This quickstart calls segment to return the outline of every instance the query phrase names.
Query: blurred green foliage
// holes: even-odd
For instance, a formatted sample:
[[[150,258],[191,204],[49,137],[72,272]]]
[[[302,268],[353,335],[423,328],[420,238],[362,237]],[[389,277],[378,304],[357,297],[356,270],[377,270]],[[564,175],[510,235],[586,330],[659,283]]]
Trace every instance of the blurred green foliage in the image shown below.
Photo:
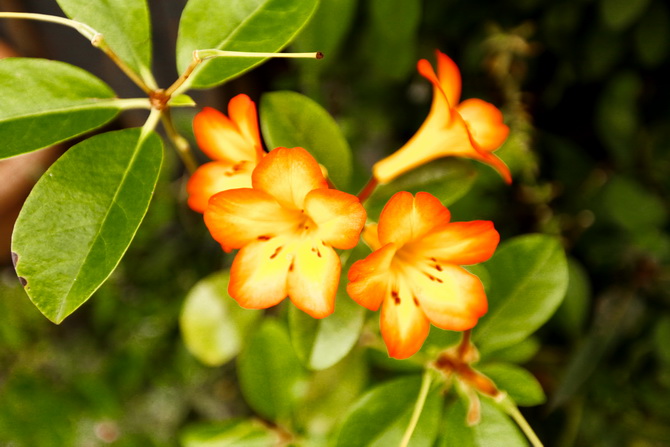
[[[522,363],[541,383],[549,403],[523,411],[546,446],[649,447],[670,445],[670,240],[668,236],[668,199],[670,195],[670,89],[670,7],[662,0],[509,0],[497,2],[483,0],[363,1],[323,0],[314,20],[293,45],[298,51],[325,50],[323,61],[273,61],[200,98],[199,103],[224,109],[229,97],[243,91],[258,99],[264,91],[301,90],[334,115],[357,159],[351,187],[364,185],[372,162],[400,147],[418,128],[430,107],[431,87],[413,70],[417,60],[439,48],[457,61],[464,75],[464,97],[480,97],[501,106],[512,129],[510,139],[499,152],[514,171],[515,184],[507,189],[488,167],[474,163],[454,168],[478,173],[469,192],[449,206],[456,220],[492,219],[504,238],[535,231],[559,237],[570,256],[568,295],[551,323],[519,345],[487,353],[491,377],[526,373],[495,367],[494,359]],[[206,232],[200,218],[185,207],[183,173],[174,159],[165,162],[155,198],[133,244],[112,277],[80,311],[57,327],[49,322],[32,306],[8,266],[0,273],[0,445],[17,447],[84,446],[175,446],[202,446],[215,435],[224,439],[272,439],[262,424],[229,421],[216,430],[191,424],[251,415],[247,403],[268,413],[295,410],[303,432],[325,436],[363,388],[384,382],[391,371],[412,370],[412,365],[357,350],[307,383],[297,374],[281,393],[296,393],[308,402],[326,400],[328,407],[282,408],[241,395],[237,374],[263,360],[243,353],[237,372],[232,362],[216,368],[202,366],[185,348],[177,325],[183,302],[194,283],[231,262]],[[440,432],[440,445],[495,445],[496,436],[519,438],[517,430],[495,407],[483,401],[483,412],[500,426]],[[248,342],[261,343],[268,337],[287,343],[286,327],[267,319]],[[443,410],[443,421],[462,420],[466,411],[461,400],[452,400]],[[515,391],[521,398],[539,404],[541,392],[531,387]],[[153,27],[173,34],[175,22],[160,19]],[[269,352],[268,359],[300,369],[296,359],[278,359]],[[162,57],[157,57],[156,72],[173,70]],[[176,116],[186,134],[192,113]],[[30,11],[42,12],[39,2],[17,2]],[[167,15],[163,1],[155,0],[151,9]],[[334,397],[324,392],[337,380],[341,385]],[[46,45],[48,56],[58,59],[58,47]],[[3,38],[17,37],[0,23]],[[47,40],[52,28],[38,29]],[[283,307],[269,312],[283,318]]]

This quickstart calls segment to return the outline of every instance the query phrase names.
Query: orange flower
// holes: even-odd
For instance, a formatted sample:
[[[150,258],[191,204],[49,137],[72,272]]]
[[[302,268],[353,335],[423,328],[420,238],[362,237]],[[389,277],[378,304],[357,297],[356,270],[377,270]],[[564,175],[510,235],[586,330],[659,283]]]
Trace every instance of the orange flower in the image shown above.
[[[232,264],[229,293],[242,307],[258,309],[270,307],[279,303],[288,295],[296,306],[315,318],[325,317],[332,313],[341,270],[340,258],[333,248],[350,249],[356,246],[366,218],[365,210],[355,196],[329,188],[317,162],[304,148],[277,148],[264,157],[252,173],[252,188],[233,189],[221,192],[212,197],[204,214],[204,220],[212,235],[226,251],[240,249]]]
[[[492,153],[506,140],[510,129],[503,123],[503,115],[495,106],[480,99],[469,99],[459,103],[461,91],[461,77],[458,66],[447,56],[437,50],[438,73],[436,74],[431,64],[425,59],[420,60],[417,66],[419,73],[433,83],[433,100],[429,115],[415,135],[401,149],[373,165],[373,174],[379,183],[387,183],[402,174],[432,160],[447,156],[458,156],[478,160],[493,166],[507,183],[511,183],[511,176],[508,168],[503,161]]]
[[[214,161],[205,164],[198,168],[187,183],[188,205],[195,211],[203,213],[211,196],[216,193],[224,190],[251,186],[251,173],[265,153],[262,147],[257,118],[256,104],[245,94],[239,94],[230,100],[228,107],[229,117],[214,109],[206,107],[195,116],[193,124],[195,137],[202,151]]]
[[[419,350],[428,334],[431,323],[442,329],[460,331],[472,328],[487,310],[487,300],[480,279],[460,266],[483,262],[492,256],[500,237],[490,221],[450,222],[450,212],[432,195],[421,191],[415,197],[404,191],[394,195],[384,207],[377,226],[369,226],[363,236],[375,251],[366,258],[354,263],[349,271],[347,291],[354,300],[374,312],[381,306],[381,332],[391,357],[407,358]]]

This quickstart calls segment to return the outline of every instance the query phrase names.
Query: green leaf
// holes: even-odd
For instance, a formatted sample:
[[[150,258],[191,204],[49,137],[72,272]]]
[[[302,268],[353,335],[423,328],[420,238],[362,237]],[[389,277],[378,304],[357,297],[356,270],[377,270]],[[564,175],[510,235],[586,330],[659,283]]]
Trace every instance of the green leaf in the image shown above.
[[[189,0],[181,16],[177,45],[177,63],[179,73],[183,72],[192,61],[193,51],[200,49],[214,49],[230,51],[259,52],[278,52],[292,40],[307,22],[315,11],[319,0],[247,0],[243,1],[225,0]],[[259,58],[236,58],[219,58],[203,62],[193,74],[193,87],[198,88],[213,87],[245,72],[264,61]]]
[[[0,112],[0,159],[10,157],[43,148],[99,127],[113,119],[120,110],[114,99],[114,92],[101,80],[84,70],[65,63],[42,59],[20,58],[7,58],[0,60],[0,97],[4,98]]]
[[[187,427],[180,436],[180,443],[182,447],[224,447],[228,446],[251,447],[264,447],[277,444],[282,440],[278,433],[271,430],[264,424],[258,421],[247,419],[240,419],[236,418],[215,423],[204,423]]]
[[[267,145],[271,149],[278,147],[302,147],[309,151],[327,170],[330,179],[340,190],[347,190],[351,179],[352,167],[352,159],[351,150],[338,125],[329,113],[318,104],[304,95],[290,91],[281,91],[264,94],[261,99],[260,116],[262,132]]]
[[[654,228],[663,227],[668,220],[668,212],[662,199],[649,190],[645,188],[637,182],[621,176],[614,176],[608,183],[605,188],[603,204],[608,215],[618,224],[632,233],[641,232],[648,232]]]
[[[241,391],[247,403],[260,415],[267,419],[281,423],[286,423],[291,417],[296,405],[305,394],[305,373],[293,350],[285,328],[274,319],[266,319],[258,330],[251,338],[248,344],[243,350],[238,359],[238,373]]]
[[[636,50],[640,60],[648,67],[653,67],[663,62],[667,55],[670,48],[670,16],[667,6],[661,2],[654,2],[645,15],[636,26],[634,38]]]
[[[357,342],[365,320],[365,309],[349,298],[341,285],[337,295],[337,302],[335,312],[324,319],[314,319],[292,305],[289,309],[289,320],[291,340],[294,348],[302,363],[307,367],[313,370],[320,370],[330,367],[347,355]]]
[[[517,447],[527,447],[528,443],[520,431],[509,417],[486,398],[481,398],[481,419],[479,423],[471,427],[467,426],[466,421],[467,407],[465,402],[460,398],[446,408],[442,422],[444,433],[441,440],[440,447],[489,447],[494,446]]]
[[[383,384],[369,391],[353,406],[343,422],[335,442],[335,447],[360,447],[367,446],[384,447],[398,444],[407,428],[421,385],[421,377],[412,376],[400,378]],[[410,442],[413,447],[429,447],[433,445],[437,436],[439,420],[441,415],[441,395],[437,392],[430,392],[426,400],[422,413]]]
[[[378,220],[381,211],[389,199],[396,193],[402,191],[407,191],[415,194],[420,191],[428,192],[437,197],[447,207],[466,194],[472,186],[476,177],[476,171],[471,162],[454,158],[443,158],[424,165],[400,176],[388,184],[378,186],[366,203],[366,209],[368,213],[368,218],[372,220]]]
[[[12,248],[16,270],[31,300],[45,316],[55,323],[59,323],[87,300],[109,276],[118,264],[133,238],[146,212],[156,184],[162,161],[162,142],[154,132],[141,140],[140,129],[128,129],[98,135],[74,146],[47,171],[33,189],[21,211],[14,230]]]
[[[146,0],[110,0],[100,1],[78,0],[57,0],[58,4],[69,18],[87,24],[103,35],[104,39],[108,45],[117,55],[123,61],[146,81],[151,80],[152,54],[152,47],[150,18]]]
[[[666,315],[659,319],[654,328],[654,349],[658,359],[667,365],[670,365],[670,344],[668,344],[668,340],[670,340],[670,315]]]
[[[489,303],[488,313],[482,318],[474,329],[473,336],[476,345],[482,353],[494,351],[520,342],[544,324],[557,309],[564,297],[568,281],[567,263],[564,251],[557,239],[545,235],[535,234],[513,238],[501,245],[491,260],[486,263],[492,282],[488,295]]]
[[[491,361],[513,363],[522,364],[528,362],[537,354],[541,347],[541,343],[537,336],[529,336],[529,337],[516,344],[491,352],[484,353],[481,357],[481,361]]]
[[[611,29],[619,31],[629,26],[638,19],[645,12],[650,0],[600,0],[599,4],[600,8],[600,15],[603,20]]]
[[[242,309],[229,295],[227,291],[230,275],[228,269],[209,276],[198,282],[191,290],[185,300],[180,317],[180,325],[185,345],[194,356],[207,365],[214,366],[222,365],[237,355],[242,347],[250,329],[262,314],[259,310]]]
[[[569,282],[565,298],[557,311],[555,316],[557,321],[566,334],[576,339],[583,333],[591,301],[591,287],[588,274],[584,267],[574,258],[568,258]]]
[[[530,372],[523,368],[518,366],[506,363],[492,363],[476,368],[482,373],[491,378],[499,389],[508,393],[511,398],[520,406],[533,406],[545,403],[546,397],[540,384],[535,377]]]

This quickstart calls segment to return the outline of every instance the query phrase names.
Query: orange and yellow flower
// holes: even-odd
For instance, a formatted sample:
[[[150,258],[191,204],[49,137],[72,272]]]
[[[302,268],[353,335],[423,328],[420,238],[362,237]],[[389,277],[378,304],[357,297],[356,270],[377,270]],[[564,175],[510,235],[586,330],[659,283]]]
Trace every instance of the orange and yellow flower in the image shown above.
[[[363,237],[375,251],[366,258],[354,263],[349,271],[347,291],[356,302],[373,311],[382,307],[380,321],[381,332],[391,357],[407,358],[419,350],[428,334],[431,324],[446,330],[462,331],[472,328],[487,310],[487,302],[484,288],[478,277],[461,267],[485,261],[491,257],[499,241],[499,236],[491,221],[450,222],[450,212],[431,194],[420,192],[414,197],[411,193],[402,191],[394,195],[382,210],[378,225],[368,226]]]
[[[262,147],[258,125],[256,105],[246,94],[239,94],[230,100],[228,107],[229,117],[212,108],[206,107],[195,116],[193,125],[196,141],[204,153],[213,160],[199,167],[187,182],[188,204],[194,211],[203,213],[211,196],[218,192],[233,188],[251,187],[251,173],[265,153]]]
[[[433,84],[433,99],[429,115],[415,135],[399,150],[375,164],[373,168],[373,174],[378,183],[387,183],[400,175],[432,160],[447,156],[456,156],[469,158],[481,161],[490,165],[496,169],[507,183],[511,183],[511,174],[505,163],[492,152],[499,148],[509,135],[509,128],[503,122],[502,112],[493,105],[480,99],[469,99],[459,103],[461,92],[461,76],[458,67],[447,55],[437,51],[437,75],[430,63],[424,59],[420,60],[417,66],[419,73]]]
[[[240,249],[232,263],[229,293],[242,307],[255,309],[272,307],[288,296],[297,307],[315,318],[322,318],[332,314],[341,270],[340,258],[334,249],[350,249],[356,246],[366,219],[366,211],[355,196],[329,188],[318,163],[304,148],[277,148],[264,157],[252,172],[252,188],[231,189],[217,193],[210,200],[204,215],[205,223],[213,236],[226,251]]]

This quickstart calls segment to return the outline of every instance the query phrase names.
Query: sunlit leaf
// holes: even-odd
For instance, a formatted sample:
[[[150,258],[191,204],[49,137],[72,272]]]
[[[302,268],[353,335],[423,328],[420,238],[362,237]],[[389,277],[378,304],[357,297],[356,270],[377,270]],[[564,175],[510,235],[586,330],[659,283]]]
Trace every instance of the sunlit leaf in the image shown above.
[[[277,52],[289,43],[309,20],[317,6],[318,0],[247,0],[243,1],[225,0],[189,0],[181,16],[177,44],[177,63],[179,72],[183,72],[192,60],[194,49],[216,49],[230,51],[259,52]],[[202,63],[193,75],[195,88],[205,88],[217,85],[243,73],[264,61],[259,58],[219,58]]]
[[[247,403],[260,415],[270,420],[278,422],[286,422],[291,416],[297,404],[305,392],[305,372],[302,367],[292,348],[286,329],[278,322],[272,319],[266,319],[252,336],[238,358],[238,373],[241,389]]]
[[[491,286],[488,292],[489,306],[488,312],[479,322],[474,330],[473,335],[476,346],[483,352],[490,352],[519,342],[534,332],[549,319],[559,306],[565,294],[568,278],[567,263],[564,251],[557,239],[545,235],[534,234],[514,238],[507,241],[500,246],[490,261],[486,263],[491,279]]]
[[[241,308],[228,294],[227,290],[230,275],[228,270],[224,270],[201,280],[193,287],[186,298],[180,317],[180,325],[185,344],[191,353],[204,363],[213,366],[221,365],[237,355],[243,345],[249,330],[261,315],[261,311]]]
[[[151,28],[148,6],[145,0],[110,0],[100,1],[78,0],[57,0],[58,4],[71,19],[87,24],[103,35],[106,42],[118,56],[138,74],[146,74],[150,76],[150,72],[152,65],[152,51]]]
[[[279,147],[302,147],[309,151],[327,170],[329,178],[339,189],[344,190],[348,188],[351,177],[352,167],[352,157],[349,145],[332,116],[318,104],[306,96],[292,91],[280,91],[265,94],[261,99],[260,114],[261,125],[263,136],[267,145],[270,150]]]
[[[268,426],[256,420],[236,418],[216,423],[204,423],[187,427],[182,433],[180,437],[180,445],[183,447],[223,447],[228,446],[251,447],[258,447],[274,445],[280,442],[280,434],[269,429]]]
[[[0,96],[3,102],[0,111],[0,159],[9,157],[43,148],[102,126],[116,116],[120,109],[114,100],[115,93],[102,81],[86,71],[65,63],[41,59],[19,58],[7,58],[0,60]]]
[[[361,397],[359,401],[354,404],[345,418],[336,439],[335,447],[359,447],[366,446],[385,447],[391,445],[398,445],[408,425],[420,389],[421,379],[415,376],[396,379],[376,387]],[[428,447],[432,446],[437,436],[442,400],[439,392],[431,392],[428,396],[410,443],[414,447]]]
[[[378,186],[366,204],[368,216],[371,220],[377,220],[382,209],[391,196],[400,191],[407,191],[415,194],[421,191],[428,192],[437,197],[444,205],[448,206],[466,194],[472,186],[476,176],[476,171],[471,162],[454,158],[443,158],[421,166],[404,174],[387,184]]]
[[[156,184],[162,160],[162,141],[152,132],[144,141],[140,137],[140,129],[128,129],[98,135],[74,146],[46,172],[31,192],[18,218],[13,235],[12,248],[16,270],[30,298],[45,316],[58,324],[88,299],[114,270],[134,236],[146,212]]]

